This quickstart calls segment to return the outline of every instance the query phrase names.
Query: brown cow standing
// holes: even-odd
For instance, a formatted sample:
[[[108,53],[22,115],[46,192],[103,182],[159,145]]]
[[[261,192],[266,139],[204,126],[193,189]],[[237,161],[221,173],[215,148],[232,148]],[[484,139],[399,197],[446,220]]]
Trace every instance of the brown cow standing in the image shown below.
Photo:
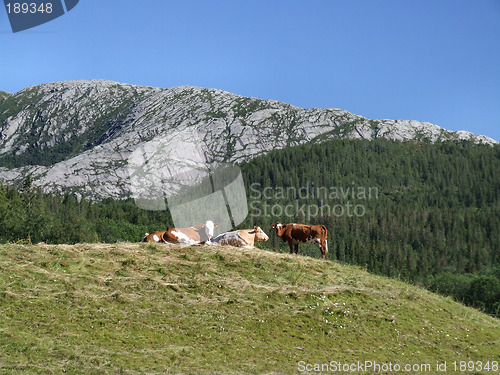
[[[275,228],[277,236],[282,238],[283,241],[288,243],[291,255],[293,252],[293,246],[295,246],[295,253],[298,254],[298,245],[301,243],[310,243],[319,247],[322,253],[322,259],[326,259],[326,254],[328,253],[327,234],[327,228],[323,225],[311,225],[292,223],[286,224],[278,223],[271,227]]]

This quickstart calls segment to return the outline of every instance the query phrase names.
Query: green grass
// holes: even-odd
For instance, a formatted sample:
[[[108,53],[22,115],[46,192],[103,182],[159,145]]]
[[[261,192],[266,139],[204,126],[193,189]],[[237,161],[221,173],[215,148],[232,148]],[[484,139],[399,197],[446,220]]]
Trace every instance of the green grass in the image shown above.
[[[120,243],[116,244],[43,245],[0,245],[0,373],[13,374],[38,373],[97,374],[218,373],[281,374],[298,373],[298,361],[313,363],[370,361],[405,364],[468,360],[479,361],[500,361],[500,321],[442,297],[399,281],[372,275],[361,269],[305,257],[265,251],[200,246],[183,248],[173,245]]]

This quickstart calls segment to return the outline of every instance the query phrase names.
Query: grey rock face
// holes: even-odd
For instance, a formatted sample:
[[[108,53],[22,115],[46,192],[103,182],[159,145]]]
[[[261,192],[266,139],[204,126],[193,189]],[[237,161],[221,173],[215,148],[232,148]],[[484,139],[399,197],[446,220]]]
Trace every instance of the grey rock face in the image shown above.
[[[462,131],[452,132],[430,123],[404,120],[371,120],[340,109],[304,109],[275,101],[244,97],[219,90],[185,86],[166,89],[132,85],[100,80],[79,80],[31,86],[14,94],[0,92],[0,166],[0,178],[9,183],[22,181],[27,174],[31,174],[35,183],[48,192],[72,192],[96,199],[108,197],[123,198],[130,195],[128,158],[135,150],[150,142],[162,144],[163,149],[176,147],[172,139],[195,138],[206,162],[241,162],[278,148],[339,138],[384,138],[403,141],[420,140],[457,140],[468,139],[478,143],[493,144],[498,143],[491,138]],[[176,159],[189,158],[193,150],[177,149]]]

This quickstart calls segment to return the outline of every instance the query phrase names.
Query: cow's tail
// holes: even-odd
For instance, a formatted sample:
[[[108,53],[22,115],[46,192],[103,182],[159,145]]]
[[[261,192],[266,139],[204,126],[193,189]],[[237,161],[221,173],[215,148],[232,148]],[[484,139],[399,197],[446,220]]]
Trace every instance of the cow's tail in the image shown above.
[[[325,243],[325,257],[328,252],[328,247],[327,234],[327,230],[326,226],[322,225],[323,229],[324,229]]]
[[[160,236],[160,240],[158,241],[162,243],[166,243],[168,242],[167,231],[163,232]]]

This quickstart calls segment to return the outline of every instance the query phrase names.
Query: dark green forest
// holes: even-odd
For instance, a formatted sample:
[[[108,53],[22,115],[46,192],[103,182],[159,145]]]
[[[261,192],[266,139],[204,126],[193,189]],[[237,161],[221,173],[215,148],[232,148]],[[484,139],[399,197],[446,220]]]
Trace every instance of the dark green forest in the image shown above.
[[[328,227],[329,253],[327,259],[361,266],[372,272],[397,278],[418,284],[494,314],[500,313],[500,147],[477,145],[470,142],[406,143],[379,139],[374,141],[356,140],[340,140],[277,150],[241,166],[249,188],[250,213],[247,225],[262,224],[268,229],[272,221],[322,223]],[[277,206],[293,206],[294,200],[298,211],[291,217]],[[301,247],[308,255],[319,257],[320,251],[311,245]],[[286,247],[271,233],[271,247]],[[334,194],[341,189],[351,188],[354,194]],[[343,207],[329,213],[324,207]],[[333,192],[325,199],[326,192]]]
[[[500,147],[477,145],[470,142],[406,143],[379,139],[374,141],[356,140],[338,140],[277,150],[240,165],[247,189],[249,215],[239,228],[260,225],[270,237],[270,242],[258,246],[288,252],[288,248],[272,231],[270,225],[276,221],[318,223],[327,225],[329,250],[327,259],[357,265],[375,273],[397,278],[421,285],[492,314],[500,314]],[[139,241],[145,233],[164,229],[172,223],[168,212],[140,210],[132,200],[92,202],[84,198],[80,200],[71,195],[59,196],[44,194],[34,187],[28,175],[22,187],[0,186],[0,242],[57,243]],[[311,245],[302,245],[300,253],[319,258],[320,250]]]

